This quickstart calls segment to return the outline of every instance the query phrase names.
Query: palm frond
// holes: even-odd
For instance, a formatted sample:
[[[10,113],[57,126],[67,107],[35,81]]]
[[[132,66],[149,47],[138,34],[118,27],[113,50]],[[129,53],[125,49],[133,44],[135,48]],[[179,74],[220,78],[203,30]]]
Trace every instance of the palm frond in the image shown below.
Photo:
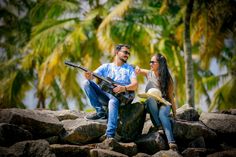
[[[235,96],[236,88],[236,78],[234,77],[232,78],[224,84],[218,89],[216,91],[214,95],[214,97],[210,107],[209,106],[209,111],[211,111],[215,109],[219,110],[235,108],[236,106],[235,99],[236,101],[236,94]]]
[[[41,90],[48,87],[50,85],[51,85],[56,76],[60,73],[60,66],[64,65],[63,64],[62,59],[62,53],[61,46],[58,46],[58,48],[54,50],[54,51],[46,60],[40,67],[38,73],[39,80],[38,89]]]
[[[107,32],[110,32],[105,30],[109,29],[109,26],[110,24],[114,19],[121,18],[129,8],[129,7],[131,4],[132,0],[124,0],[114,8],[110,14],[103,20],[99,27],[97,31],[97,37],[99,44],[100,48],[103,50],[109,50],[111,51],[114,45],[112,41],[109,40],[109,36]]]
[[[65,38],[70,29],[73,28],[74,22],[74,17],[73,19],[69,19],[57,21],[53,20],[46,21],[41,24],[33,29],[31,39],[25,47],[25,50],[33,48],[33,51],[35,54],[40,53],[47,55],[51,53],[57,44],[65,40]]]
[[[10,73],[7,78],[1,79],[1,84],[0,82],[1,87],[0,92],[0,100],[1,108],[16,107],[18,107],[25,108],[25,107],[22,102],[25,96],[25,92],[30,89],[31,89],[31,87],[29,83],[30,77],[26,72],[22,71],[16,71],[18,72],[14,72]]]
[[[161,15],[167,12],[167,11],[169,7],[169,0],[164,0],[162,3],[162,5],[159,11],[160,16]]]
[[[67,12],[69,16],[69,12],[70,13],[78,11],[80,6],[80,2],[75,0],[49,0],[51,1],[45,0],[41,0],[35,7],[31,9],[30,14],[31,23],[36,24],[40,23],[46,19],[56,19],[63,15],[65,15]]]

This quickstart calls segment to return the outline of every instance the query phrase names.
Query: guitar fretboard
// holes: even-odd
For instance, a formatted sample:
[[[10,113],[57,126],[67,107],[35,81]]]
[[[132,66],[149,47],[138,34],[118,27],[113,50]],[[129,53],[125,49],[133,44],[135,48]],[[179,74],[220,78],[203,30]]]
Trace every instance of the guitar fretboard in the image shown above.
[[[90,71],[84,67],[83,67],[79,65],[77,65],[73,63],[66,61],[65,64],[70,66],[78,68],[86,72]],[[97,74],[92,72],[92,75],[97,78],[107,82],[108,83],[112,84],[114,83],[109,80],[101,76],[97,75]]]

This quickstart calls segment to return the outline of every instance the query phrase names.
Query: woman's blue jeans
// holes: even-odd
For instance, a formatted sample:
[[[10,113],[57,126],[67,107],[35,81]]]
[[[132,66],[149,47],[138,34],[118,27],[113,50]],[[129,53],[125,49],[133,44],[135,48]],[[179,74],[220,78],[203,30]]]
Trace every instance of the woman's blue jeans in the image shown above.
[[[84,89],[86,94],[89,99],[91,104],[95,109],[97,113],[98,114],[105,113],[105,111],[103,107],[103,105],[108,105],[108,118],[106,134],[107,137],[114,137],[116,131],[117,125],[118,114],[119,104],[120,104],[118,99],[112,95],[108,93],[103,91],[97,84],[90,80],[86,80],[84,83]]]
[[[156,100],[152,98],[148,98],[145,102],[147,106],[147,109],[151,116],[151,119],[153,123],[155,126],[160,126],[161,124],[163,128],[167,138],[169,144],[170,143],[174,143],[175,141],[173,135],[172,127],[169,115],[170,115],[170,111],[171,107],[172,106],[162,105],[156,101]]]

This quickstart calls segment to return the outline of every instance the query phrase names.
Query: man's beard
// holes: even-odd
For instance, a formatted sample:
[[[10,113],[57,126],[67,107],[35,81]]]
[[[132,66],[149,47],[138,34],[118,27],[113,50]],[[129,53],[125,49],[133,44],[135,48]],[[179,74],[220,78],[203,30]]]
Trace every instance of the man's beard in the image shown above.
[[[127,62],[128,61],[120,57],[118,58],[124,63],[125,63]]]

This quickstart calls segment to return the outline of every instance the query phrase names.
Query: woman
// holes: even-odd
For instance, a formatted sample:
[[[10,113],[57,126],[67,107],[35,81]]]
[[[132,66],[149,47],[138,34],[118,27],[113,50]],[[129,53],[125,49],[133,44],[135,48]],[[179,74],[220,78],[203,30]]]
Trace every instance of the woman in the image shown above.
[[[152,121],[155,126],[160,126],[161,124],[166,135],[169,145],[170,149],[175,150],[177,149],[177,146],[173,137],[173,133],[171,124],[169,116],[171,108],[172,108],[173,115],[175,118],[176,112],[176,107],[175,105],[173,92],[174,88],[173,81],[171,76],[169,72],[165,57],[160,54],[155,54],[151,59],[150,64],[151,70],[141,69],[137,66],[135,70],[136,74],[141,74],[147,77],[148,82],[146,86],[145,92],[149,92],[147,91],[152,88],[157,88],[161,91],[162,95],[163,98],[171,103],[171,105],[166,105],[157,101],[152,97],[148,97],[148,99],[144,102],[147,106],[148,112],[150,113]]]

